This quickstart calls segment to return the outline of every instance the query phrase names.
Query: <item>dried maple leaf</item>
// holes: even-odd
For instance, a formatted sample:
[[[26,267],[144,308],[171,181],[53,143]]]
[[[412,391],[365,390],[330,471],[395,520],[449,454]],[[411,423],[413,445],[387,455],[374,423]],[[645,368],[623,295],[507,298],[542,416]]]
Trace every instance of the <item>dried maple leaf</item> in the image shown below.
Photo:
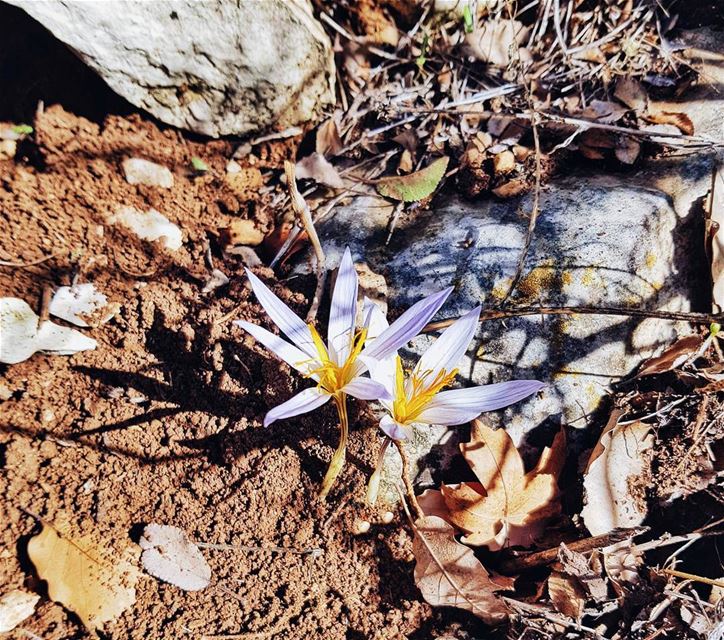
[[[48,582],[48,592],[51,599],[65,606],[79,616],[85,627],[92,631],[100,629],[104,623],[114,619],[135,602],[136,594],[134,585],[139,575],[138,569],[127,561],[112,556],[109,550],[97,544],[90,535],[75,539],[62,534],[50,524],[43,522],[42,532],[28,540],[27,552],[40,578]],[[137,557],[137,550],[132,551]]]
[[[437,159],[423,169],[407,175],[383,178],[376,181],[376,187],[379,195],[406,202],[413,202],[421,200],[432,194],[444,176],[449,160],[448,156]]]
[[[651,426],[638,421],[618,425],[619,411],[614,411],[594,448],[584,474],[584,485],[587,503],[581,514],[586,526],[592,535],[602,535],[616,528],[630,528],[642,523],[647,514],[647,507],[643,490],[648,459],[644,454],[653,445],[653,439],[650,435]],[[633,481],[640,479],[638,485]]]
[[[557,478],[565,457],[565,433],[561,430],[556,436],[550,448],[544,450],[536,467],[526,474],[521,456],[505,430],[494,430],[476,420],[471,431],[471,442],[460,444],[463,455],[480,482],[465,482],[458,485],[443,485],[440,491],[427,490],[418,500],[425,514],[439,515],[467,534],[461,541],[476,546],[484,545],[495,551],[505,545],[530,546],[541,531],[545,521],[559,512]]]
[[[427,516],[415,522],[415,537],[413,545],[413,551],[416,561],[414,576],[416,584],[427,602],[434,606],[450,606],[470,611],[489,624],[497,624],[507,619],[509,611],[502,599],[494,594],[498,591],[511,588],[513,579],[497,576],[494,581],[485,568],[475,556],[472,550],[456,541],[454,528],[438,516]]]

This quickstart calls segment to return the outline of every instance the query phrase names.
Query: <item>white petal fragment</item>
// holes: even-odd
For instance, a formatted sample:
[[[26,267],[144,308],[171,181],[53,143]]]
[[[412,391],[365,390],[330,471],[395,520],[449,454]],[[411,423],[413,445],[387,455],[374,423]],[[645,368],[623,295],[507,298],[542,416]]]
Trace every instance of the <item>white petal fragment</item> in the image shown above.
[[[403,425],[394,420],[390,415],[385,415],[380,421],[379,425],[381,430],[389,437],[395,440],[408,440],[412,432],[412,428],[407,425]]]
[[[343,364],[349,355],[354,334],[358,289],[358,278],[349,248],[347,248],[341,260],[331,302],[328,330],[328,343],[331,357],[336,358],[337,364]]]
[[[366,296],[363,301],[363,310],[362,314],[363,320],[363,325],[367,330],[367,344],[371,344],[373,340],[377,338],[383,331],[389,327],[389,323],[386,318],[385,314],[377,303],[374,302]]]
[[[20,623],[32,615],[41,596],[17,589],[15,589],[3,595],[0,599],[0,633],[4,633],[12,630],[17,627]]]
[[[264,426],[267,427],[278,420],[295,416],[310,412],[326,403],[331,397],[330,395],[322,392],[316,387],[312,387],[302,391],[285,402],[271,409],[266,415],[264,421]]]
[[[245,321],[236,321],[233,323],[251,334],[257,341],[261,343],[275,355],[282,360],[297,370],[304,374],[319,364],[316,360],[311,360],[307,354],[282,338],[259,326]]]
[[[150,209],[145,213],[133,207],[125,206],[119,208],[114,215],[110,216],[107,220],[112,224],[120,224],[126,227],[134,233],[141,239],[151,242],[162,239],[163,246],[172,251],[180,249],[182,245],[182,233],[180,228],[155,209]]]
[[[342,390],[343,392],[361,400],[379,400],[392,401],[390,393],[384,384],[366,377],[354,377]]]
[[[0,362],[11,364],[22,362],[38,351],[50,351],[62,355],[70,355],[79,351],[96,349],[96,341],[85,336],[76,330],[60,326],[47,320],[38,328],[39,319],[37,315],[25,301],[17,298],[0,298]]]
[[[109,305],[106,296],[95,288],[92,283],[82,283],[71,287],[65,286],[58,289],[51,300],[48,309],[50,314],[54,316],[81,327],[97,326],[106,322],[111,319],[118,309],[117,305]]]
[[[310,331],[306,324],[258,278],[248,268],[246,272],[254,292],[258,300],[272,320],[293,343],[311,357],[316,358],[317,356]]]
[[[454,369],[466,351],[476,331],[481,308],[477,307],[464,315],[447,328],[426,352],[422,355],[415,368],[417,373],[427,372],[426,380],[434,380],[439,371],[444,369],[448,372]]]
[[[391,355],[419,333],[443,304],[454,288],[451,287],[431,295],[418,302],[405,312],[394,322],[363,352],[365,356],[380,360]]]
[[[542,382],[531,380],[516,380],[505,382],[468,388],[444,391],[436,395],[424,411],[418,416],[417,420],[422,423],[435,424],[450,426],[465,423],[477,417],[483,412],[492,411],[503,408],[521,400],[535,393],[545,386]]]

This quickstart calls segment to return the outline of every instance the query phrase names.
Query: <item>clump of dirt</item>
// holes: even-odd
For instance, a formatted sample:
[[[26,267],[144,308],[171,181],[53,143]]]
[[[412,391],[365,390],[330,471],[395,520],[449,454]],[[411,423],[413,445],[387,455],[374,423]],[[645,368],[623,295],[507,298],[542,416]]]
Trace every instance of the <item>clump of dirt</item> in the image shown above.
[[[110,541],[137,539],[143,524],[151,522],[180,526],[196,541],[244,546],[244,550],[205,550],[214,573],[210,588],[190,594],[146,576],[139,581],[136,605],[105,629],[110,638],[162,638],[242,633],[242,637],[326,638],[429,638],[461,625],[474,634],[481,624],[465,612],[435,611],[422,602],[414,583],[411,538],[398,520],[383,524],[384,507],[369,509],[363,505],[364,484],[380,448],[371,419],[356,405],[346,468],[326,504],[315,496],[338,437],[334,412],[329,408],[263,429],[263,414],[308,383],[271,358],[231,323],[233,318],[268,322],[246,286],[240,259],[215,255],[215,266],[230,276],[230,283],[207,294],[200,292],[209,272],[203,260],[218,231],[234,218],[249,217],[263,230],[272,226],[272,213],[258,193],[267,169],[276,168],[291,150],[284,144],[241,162],[250,187],[225,180],[225,166],[233,150],[228,142],[193,142],[138,115],[108,117],[101,126],[54,105],[36,118],[34,144],[22,146],[16,158],[2,162],[0,259],[25,262],[51,257],[27,269],[0,267],[2,295],[20,297],[37,307],[44,287],[90,280],[122,308],[109,323],[89,331],[99,348],[70,357],[36,355],[24,363],[0,367],[0,387],[4,390],[0,426],[0,517],[3,522],[0,579],[4,591],[30,584],[43,592],[23,551],[26,539],[38,528],[37,515],[50,522],[71,521],[77,530],[94,530]],[[122,205],[157,209],[183,230],[184,246],[174,253],[140,240],[107,223],[106,216]],[[46,598],[22,628],[45,638],[74,638],[86,635],[77,618]],[[170,189],[127,184],[121,169],[122,160],[135,155],[170,167],[176,180]],[[310,281],[294,280],[295,291],[275,283],[274,290],[301,314],[306,311]],[[189,169],[192,155],[203,158],[211,170],[198,176]],[[372,522],[368,532],[357,535],[359,520]],[[271,272],[259,267],[257,274],[273,283]]]

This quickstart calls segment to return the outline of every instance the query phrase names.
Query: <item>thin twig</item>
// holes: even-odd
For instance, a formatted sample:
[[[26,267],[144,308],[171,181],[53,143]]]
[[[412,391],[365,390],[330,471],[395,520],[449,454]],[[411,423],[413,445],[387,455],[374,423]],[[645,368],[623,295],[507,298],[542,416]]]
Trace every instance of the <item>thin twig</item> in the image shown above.
[[[318,557],[322,555],[323,551],[320,547],[316,547],[302,550],[276,546],[262,546],[240,545],[217,543],[213,543],[195,542],[197,547],[215,550],[232,550],[250,552],[254,552],[258,551],[262,552],[285,553],[289,553],[299,555],[310,555],[313,557]]]
[[[26,268],[38,265],[42,263],[52,259],[56,257],[62,253],[62,251],[57,251],[51,254],[29,262],[19,262],[0,260],[0,267],[17,268]]]
[[[499,306],[502,306],[517,287],[523,275],[523,271],[530,248],[540,210],[541,170],[541,152],[537,121],[535,115],[535,108],[533,104],[532,93],[532,86],[529,93],[529,102],[530,106],[532,130],[534,142],[535,154],[535,183],[533,201],[528,224],[524,245],[520,254],[515,274]]]
[[[295,165],[287,160],[284,165],[292,206],[299,218],[309,238],[315,253],[316,261],[317,285],[311,305],[306,318],[307,323],[312,322],[316,317],[327,277],[326,258],[314,225],[309,207],[297,188],[295,176]]]
[[[653,318],[674,321],[683,321],[698,324],[708,325],[714,322],[724,323],[724,313],[717,314],[694,312],[680,312],[609,307],[569,306],[547,307],[523,306],[500,309],[493,309],[483,310],[480,315],[480,322],[484,321],[536,315],[599,315],[644,318]],[[457,317],[431,323],[424,327],[423,332],[432,332],[441,330],[453,324],[458,319]]]
[[[672,569],[664,569],[663,572],[669,575],[713,586],[724,588],[724,581],[720,580],[716,580]]]

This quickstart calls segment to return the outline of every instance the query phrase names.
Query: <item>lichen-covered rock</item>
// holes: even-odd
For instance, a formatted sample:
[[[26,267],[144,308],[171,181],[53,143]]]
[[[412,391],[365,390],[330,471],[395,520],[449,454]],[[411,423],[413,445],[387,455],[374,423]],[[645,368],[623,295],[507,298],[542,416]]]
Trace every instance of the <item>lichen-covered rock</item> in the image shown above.
[[[155,0],[151,2],[76,2],[69,0],[9,0],[10,4],[19,6],[70,47],[118,93],[136,106],[147,110],[163,122],[211,136],[245,133],[273,126],[287,127],[310,120],[321,106],[334,102],[334,70],[331,43],[312,13],[308,0],[265,0],[257,2],[200,2],[189,0]]]

